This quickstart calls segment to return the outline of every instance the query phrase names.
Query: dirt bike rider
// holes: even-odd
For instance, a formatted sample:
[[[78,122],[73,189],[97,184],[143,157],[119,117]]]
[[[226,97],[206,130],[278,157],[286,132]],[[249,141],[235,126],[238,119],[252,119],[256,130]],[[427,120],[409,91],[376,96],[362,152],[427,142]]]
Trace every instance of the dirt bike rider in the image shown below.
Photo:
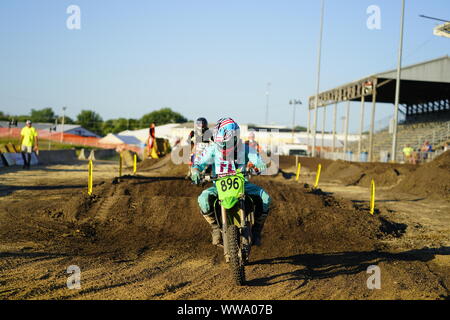
[[[250,131],[248,134],[248,140],[244,143],[255,149],[259,154],[262,150],[262,149],[259,144],[255,139],[255,133],[254,131]]]
[[[265,164],[257,151],[242,143],[239,137],[240,131],[238,124],[230,118],[223,118],[218,121],[216,126],[213,131],[213,138],[214,142],[206,149],[204,154],[200,158],[192,167],[191,179],[196,184],[200,184],[200,174],[208,164],[212,166],[213,175],[235,171],[239,169],[243,172],[247,171],[247,166],[251,164],[258,168],[261,172],[266,169]],[[265,190],[258,186],[245,180],[245,194],[252,197],[256,197],[260,199],[262,203],[260,210],[256,210],[255,215],[255,223],[253,227],[253,241],[255,245],[260,245],[261,237],[261,233],[266,219],[268,215],[271,198]],[[213,245],[218,245],[221,241],[221,231],[214,212],[214,203],[217,198],[218,193],[215,185],[203,191],[198,198],[198,202],[203,216],[212,228],[212,239]]]
[[[203,117],[200,117],[196,120],[194,130],[191,131],[188,137],[187,141],[191,146],[191,155],[190,168],[195,163],[203,152],[212,141],[212,133],[209,129],[207,120]],[[191,174],[191,170],[189,167],[189,171],[186,178],[189,178]]]

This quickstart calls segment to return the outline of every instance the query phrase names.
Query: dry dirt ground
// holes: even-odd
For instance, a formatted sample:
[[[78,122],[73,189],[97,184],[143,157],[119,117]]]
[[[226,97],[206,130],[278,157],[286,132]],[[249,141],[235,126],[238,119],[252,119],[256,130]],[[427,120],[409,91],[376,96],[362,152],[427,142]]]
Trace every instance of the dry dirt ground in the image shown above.
[[[196,199],[203,189],[192,185],[183,178],[187,170],[186,166],[174,166],[168,157],[162,160],[142,163],[136,176],[128,175],[119,180],[115,177],[118,171],[117,163],[95,162],[94,195],[86,195],[87,162],[33,168],[30,172],[19,169],[0,169],[0,299],[450,299],[450,202],[394,193],[387,188],[378,190],[377,215],[368,215],[368,188],[356,185],[350,186],[326,179],[315,192],[310,187],[317,162],[305,159],[300,182],[295,182],[292,160],[281,159],[281,173],[273,177],[258,177],[251,180],[266,189],[273,197],[273,206],[264,231],[263,246],[253,249],[250,265],[246,267],[247,286],[237,287],[232,282],[220,249],[210,245],[209,227],[200,215]],[[81,290],[67,289],[67,267],[75,265],[81,269]],[[381,290],[367,289],[367,267],[377,265],[381,272]]]

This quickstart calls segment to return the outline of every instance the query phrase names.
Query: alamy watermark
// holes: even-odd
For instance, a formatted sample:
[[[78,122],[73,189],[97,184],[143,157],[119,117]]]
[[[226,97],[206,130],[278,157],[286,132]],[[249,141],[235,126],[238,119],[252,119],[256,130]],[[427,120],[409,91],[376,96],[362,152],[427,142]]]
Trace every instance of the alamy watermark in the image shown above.
[[[371,30],[381,30],[381,10],[379,6],[375,5],[372,5],[368,7],[366,12],[369,16],[367,19],[366,24],[368,29]]]
[[[77,5],[71,5],[66,9],[66,13],[69,14],[69,15],[66,21],[66,25],[67,29],[72,30],[80,30],[81,28],[81,10],[79,6]]]
[[[67,288],[70,290],[77,290],[81,289],[81,269],[76,265],[70,265],[67,269],[67,274],[71,274],[67,279]]]
[[[260,173],[263,175],[276,175],[279,170],[279,163],[278,146],[283,140],[290,139],[282,136],[277,129],[268,130],[264,129],[258,130],[248,130],[255,135],[255,141],[250,143],[258,142],[259,138],[263,143],[249,149],[250,153],[257,152],[266,166],[266,170]],[[194,136],[191,141],[187,141],[179,140],[171,153],[171,159],[173,163],[177,165],[184,164],[191,164],[204,155],[208,146],[213,143],[210,139],[212,136],[212,128],[198,136],[194,126]],[[240,136],[236,141],[228,141],[225,149],[234,150],[236,147],[237,153],[231,152],[225,154],[223,160],[229,162],[236,160],[238,164],[246,163],[246,152],[242,152],[245,142]]]
[[[370,290],[378,289],[377,290],[381,289],[381,270],[378,266],[374,265],[372,265],[367,268],[367,273],[372,275],[367,279],[367,288]]]

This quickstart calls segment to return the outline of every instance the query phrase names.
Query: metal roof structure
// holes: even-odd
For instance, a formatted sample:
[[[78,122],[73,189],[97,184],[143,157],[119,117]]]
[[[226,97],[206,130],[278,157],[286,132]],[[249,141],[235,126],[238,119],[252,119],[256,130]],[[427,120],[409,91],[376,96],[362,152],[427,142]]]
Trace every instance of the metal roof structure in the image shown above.
[[[401,88],[400,103],[405,110],[408,114],[408,108],[432,102],[445,101],[449,104],[450,94],[450,58],[448,55],[443,57],[409,66],[402,68],[401,81]],[[347,101],[360,101],[364,95],[366,101],[374,99],[373,95],[376,91],[375,98],[375,102],[384,103],[395,103],[396,70],[389,71],[375,74],[320,93],[318,97],[318,108],[332,104]],[[314,109],[315,105],[315,96],[309,97],[309,109]]]
[[[443,119],[450,119],[450,57],[448,55],[442,57],[405,67],[401,69],[399,107],[405,115],[405,122],[418,122],[435,117]],[[315,149],[316,131],[317,123],[310,124],[310,111],[314,110],[315,120],[319,108],[324,108],[324,115],[328,106],[334,103],[334,125],[333,134],[335,134],[336,122],[336,112],[339,102],[346,102],[346,137],[348,133],[348,126],[350,114],[350,101],[361,101],[360,124],[360,140],[358,148],[360,154],[363,130],[364,110],[364,105],[367,100],[372,100],[372,106],[369,137],[369,161],[373,160],[373,144],[375,112],[377,103],[390,103],[395,104],[397,80],[397,70],[391,70],[366,77],[318,94],[309,98],[308,135],[313,127],[313,149]],[[347,150],[347,137],[344,144],[344,154]],[[316,107],[316,96],[317,98],[317,110]]]

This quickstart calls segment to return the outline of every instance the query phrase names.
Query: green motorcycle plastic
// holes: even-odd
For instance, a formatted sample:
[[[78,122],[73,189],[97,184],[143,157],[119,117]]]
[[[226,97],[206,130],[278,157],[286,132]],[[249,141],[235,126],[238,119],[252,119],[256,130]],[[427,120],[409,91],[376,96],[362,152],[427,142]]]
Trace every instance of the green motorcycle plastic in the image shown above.
[[[217,213],[217,218],[221,223],[223,239],[225,260],[230,265],[233,277],[235,281],[238,285],[243,285],[245,281],[245,272],[244,267],[248,260],[252,241],[252,234],[251,229],[254,222],[254,210],[247,213],[245,202],[245,176],[240,172],[218,178],[215,183],[218,193],[218,200],[221,208],[220,217]]]

